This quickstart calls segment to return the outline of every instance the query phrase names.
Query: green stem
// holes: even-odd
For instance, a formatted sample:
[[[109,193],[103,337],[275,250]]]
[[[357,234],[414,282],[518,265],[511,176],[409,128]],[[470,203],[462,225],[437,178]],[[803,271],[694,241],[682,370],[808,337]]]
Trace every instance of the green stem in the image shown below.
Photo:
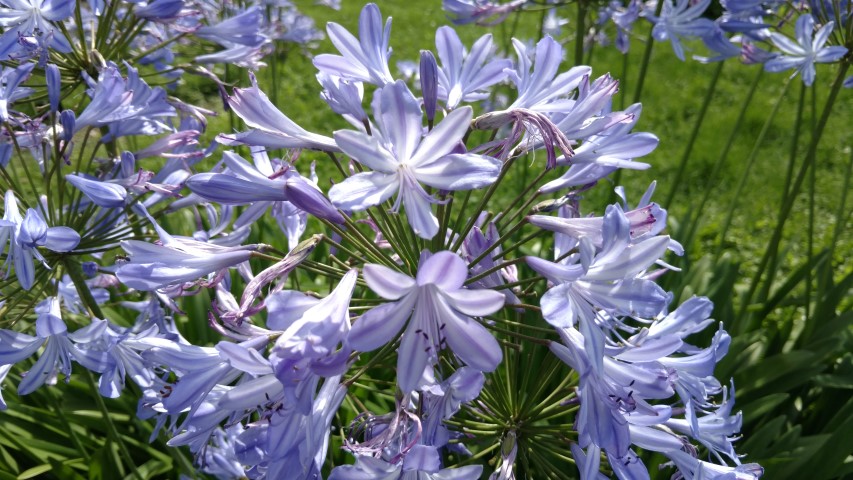
[[[93,395],[104,420],[107,430],[108,436],[111,437],[118,447],[121,455],[130,467],[131,473],[136,480],[143,480],[133,460],[127,447],[121,438],[103,399],[99,393],[98,388],[90,371],[85,369],[84,377]]]
[[[752,327],[752,321],[747,323],[741,321],[748,310],[751,300],[757,289],[769,260],[770,249],[777,248],[782,236],[786,221],[789,217],[798,193],[804,181],[809,168],[815,160],[818,146],[830,116],[832,108],[841,89],[850,64],[845,62],[840,67],[832,86],[819,120],[813,132],[804,163],[801,167],[791,189],[780,210],[779,220],[771,238],[769,246],[762,257],[758,269],[752,279],[749,290],[744,297],[737,316],[738,325],[744,325],[742,331],[749,331]]]
[[[637,81],[637,86],[634,92],[634,95],[632,103],[637,103],[640,101],[644,84],[645,78],[647,72],[654,43],[653,32],[653,28],[650,28],[647,38],[644,52]],[[665,0],[658,0],[656,7],[655,16],[659,16],[661,12]]]
[[[680,160],[678,169],[675,177],[671,184],[671,187],[668,196],[663,204],[666,208],[670,207],[677,192],[678,187],[682,182],[682,178],[686,170],[687,164],[699,133],[709,106],[712,100],[725,62],[719,61],[709,84],[700,111],[695,123],[681,159]]]
[[[586,11],[585,2],[582,0],[577,2],[578,9],[577,18],[577,23],[575,35],[575,65],[582,65],[583,59],[584,36]]]
[[[734,124],[730,135],[713,168],[709,178],[718,178],[720,172],[734,143],[735,139],[741,131],[741,126],[764,72],[764,69],[757,69],[757,73],[743,102],[743,105]],[[705,188],[704,192],[701,200],[693,213],[693,219],[689,222],[688,233],[681,238],[685,245],[691,245],[701,221],[703,211],[713,191],[713,188]]]
[[[746,161],[746,167],[744,171],[741,175],[740,181],[728,210],[721,232],[718,246],[715,253],[715,257],[719,257],[724,249],[726,237],[731,224],[740,199],[751,169],[760,150],[761,145],[769,129],[772,124],[783,101],[791,81],[790,77],[785,83],[781,92],[756,139],[752,150]]]

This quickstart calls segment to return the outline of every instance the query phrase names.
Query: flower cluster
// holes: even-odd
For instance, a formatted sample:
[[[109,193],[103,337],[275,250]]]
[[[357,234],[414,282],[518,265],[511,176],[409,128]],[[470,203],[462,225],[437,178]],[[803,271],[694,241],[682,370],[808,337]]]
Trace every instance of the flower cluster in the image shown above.
[[[711,301],[696,296],[670,311],[671,296],[655,282],[670,270],[664,255],[684,253],[680,245],[664,234],[667,213],[646,194],[636,208],[608,205],[602,217],[581,214],[580,195],[616,170],[650,168],[638,159],[654,150],[659,140],[651,133],[634,132],[642,106],[613,110],[618,81],[582,65],[563,70],[563,47],[548,35],[532,47],[514,40],[515,58],[494,58],[491,35],[482,36],[468,50],[450,26],[437,29],[435,52],[422,52],[417,87],[393,75],[389,66],[391,24],[373,3],[361,10],[358,36],[331,22],[326,31],[339,53],[314,56],[323,99],[351,128],[314,134],[281,112],[250,73],[251,86],[221,92],[226,106],[247,125],[242,132],[219,132],[211,146],[200,145],[209,112],[176,99],[144,79],[157,74],[177,82],[181,69],[218,82],[214,73],[197,65],[223,62],[256,70],[275,41],[309,42],[318,37],[291,7],[245,8],[219,18],[209,5],[171,2],[81,4],[57,0],[32,5],[15,3],[6,10],[0,52],[11,66],[3,71],[0,183],[6,191],[0,223],[0,249],[6,265],[0,316],[13,319],[0,330],[0,381],[17,365],[27,371],[17,389],[22,396],[72,375],[74,364],[100,375],[97,391],[105,397],[125,396],[128,377],[142,393],[136,414],[194,453],[200,470],[221,478],[384,478],[477,479],[485,466],[456,464],[474,452],[489,453],[469,430],[502,447],[494,478],[514,479],[516,442],[539,442],[538,424],[568,440],[553,447],[574,458],[583,478],[597,478],[602,452],[620,479],[649,476],[635,448],[663,453],[683,478],[758,478],[762,467],[742,463],[732,446],[741,418],[732,412],[734,393],[713,377],[714,365],[725,355],[730,338],[721,325],[707,348],[689,344],[688,336],[710,325]],[[492,405],[520,350],[555,360],[561,381],[536,388],[543,404],[526,418],[505,415]],[[179,328],[184,299],[205,292],[213,299],[203,321],[226,339],[212,346],[194,345]],[[452,2],[456,15],[489,22],[522,5]],[[680,36],[697,15],[683,2],[665,8],[659,35]],[[175,63],[189,38],[217,47],[191,64]],[[283,234],[259,243],[252,225],[272,219]],[[354,464],[328,467],[332,443],[354,456]],[[482,111],[499,90],[512,97],[503,107]],[[463,428],[472,417],[498,419],[482,428]],[[528,161],[537,172],[533,181],[515,174]],[[33,96],[43,86],[29,76],[43,71],[47,95]],[[146,33],[125,39],[122,26],[142,30]],[[31,111],[20,100],[49,100]],[[346,432],[340,440],[329,435],[333,427]],[[574,421],[549,424],[555,416]]]
[[[675,55],[683,61],[692,43],[702,42],[710,52],[710,56],[694,55],[695,60],[706,63],[738,58],[748,64],[762,64],[767,72],[794,70],[794,75],[800,73],[805,86],[811,86],[815,79],[817,63],[840,63],[850,49],[850,27],[853,13],[846,0],[823,0],[791,3],[773,0],[721,0],[722,11],[717,19],[710,18],[712,0],[668,0],[652,1],[632,0],[610,0],[598,9],[589,29],[578,33],[584,43],[614,44],[621,53],[628,54],[634,24],[643,17],[652,24],[651,38],[660,42],[670,42]],[[443,0],[443,6],[456,24],[470,23],[487,24],[503,21],[510,13],[522,11],[528,6],[535,10],[541,8],[538,1],[515,1],[503,3],[485,2],[478,0]],[[547,17],[543,17],[542,34],[558,34],[562,22],[558,16],[562,2],[548,2],[557,4],[549,8]],[[853,76],[844,85],[853,87]],[[610,38],[615,30],[615,41]]]

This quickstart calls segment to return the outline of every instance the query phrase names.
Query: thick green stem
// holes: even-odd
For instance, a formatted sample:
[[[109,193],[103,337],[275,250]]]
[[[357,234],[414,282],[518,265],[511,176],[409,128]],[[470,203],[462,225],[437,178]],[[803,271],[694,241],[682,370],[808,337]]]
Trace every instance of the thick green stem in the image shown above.
[[[679,163],[678,169],[673,181],[668,195],[663,205],[669,209],[680,185],[696,140],[700,131],[709,106],[712,100],[725,62],[719,61],[715,69],[709,85],[697,118],[692,130],[684,151]]]
[[[722,228],[717,249],[715,253],[715,257],[719,257],[724,249],[726,237],[742,194],[744,189],[752,167],[759,152],[764,139],[772,124],[783,101],[792,79],[788,79],[785,83],[781,93],[774,105],[755,141],[752,151],[746,161],[746,167],[744,171],[741,175],[740,181],[734,195]]]
[[[840,67],[832,86],[819,120],[813,132],[804,163],[801,167],[791,189],[780,210],[779,219],[770,241],[769,246],[762,257],[757,270],[750,283],[749,290],[744,297],[737,316],[739,329],[737,333],[749,331],[753,328],[753,321],[743,323],[743,318],[748,310],[751,300],[757,289],[768,263],[771,249],[777,249],[783,233],[785,224],[789,216],[809,169],[815,161],[818,146],[836,100],[841,89],[850,64],[845,62]]]
[[[640,66],[640,71],[638,75],[637,84],[632,103],[637,103],[640,101],[644,84],[645,78],[647,72],[654,43],[653,32],[653,27],[650,28],[646,41],[644,53]],[[659,16],[661,12],[665,0],[661,0],[657,2],[655,16]]]
[[[764,69],[758,69],[757,73],[743,102],[743,105],[738,115],[728,139],[715,164],[709,177],[713,179],[717,178],[725,162],[737,136],[741,131],[741,126],[745,117],[764,72]],[[699,226],[705,206],[710,198],[713,188],[705,188],[701,201],[692,213],[693,217],[688,226],[688,233],[679,239],[686,245],[691,245]]]

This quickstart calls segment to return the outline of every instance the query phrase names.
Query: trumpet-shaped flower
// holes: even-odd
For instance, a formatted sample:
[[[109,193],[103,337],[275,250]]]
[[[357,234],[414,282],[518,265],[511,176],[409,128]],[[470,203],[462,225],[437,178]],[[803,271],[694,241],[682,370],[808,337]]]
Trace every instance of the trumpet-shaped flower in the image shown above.
[[[305,211],[318,217],[338,223],[343,223],[343,217],[331,203],[314,184],[308,181],[292,168],[286,168],[278,172],[272,172],[272,167],[266,168],[268,176],[233,152],[224,152],[223,159],[229,170],[229,174],[217,173],[202,173],[190,177],[186,183],[190,190],[205,199],[224,204],[244,204],[252,202],[289,202]]]
[[[227,98],[230,108],[253,130],[232,135],[220,134],[217,138],[218,142],[227,145],[239,145],[243,144],[261,146],[273,149],[284,148],[308,148],[327,151],[339,151],[333,140],[324,136],[308,132],[291,120],[275,107],[269,99],[259,88],[255,75],[249,74],[253,87],[244,89],[234,89],[233,94]]]
[[[119,266],[116,270],[116,276],[128,287],[146,291],[154,290],[170,285],[192,281],[213,272],[217,272],[236,265],[248,260],[254,251],[262,250],[263,245],[253,245],[226,247],[182,237],[173,237],[154,223],[162,241],[162,245],[133,240],[122,241],[121,246],[130,255],[130,262]]]
[[[791,69],[795,69],[802,74],[804,84],[808,87],[812,85],[816,76],[815,63],[827,63],[836,61],[847,53],[847,49],[842,46],[836,46],[824,47],[834,27],[834,22],[829,22],[824,25],[813,35],[814,21],[811,15],[805,14],[799,17],[795,25],[796,41],[793,41],[784,35],[776,32],[771,33],[770,40],[784,53],[767,61],[764,65],[765,71],[776,72]]]
[[[314,64],[321,72],[352,80],[375,84],[381,86],[394,81],[388,66],[388,61],[391,51],[389,46],[391,19],[387,20],[383,30],[381,13],[377,5],[370,2],[362,9],[359,20],[359,39],[357,39],[342,26],[333,22],[327,23],[327,30],[330,40],[343,55],[321,54],[314,59]]]
[[[654,20],[653,37],[658,41],[670,40],[676,55],[680,60],[685,61],[684,48],[679,40],[683,37],[704,37],[713,33],[715,29],[714,21],[702,17],[703,12],[707,9],[712,0],[701,0],[694,2],[687,0],[660,0],[664,2],[660,17]]]
[[[436,32],[436,47],[442,66],[438,71],[439,97],[445,100],[447,109],[454,109],[461,101],[469,101],[480,100],[489,96],[483,89],[503,80],[507,74],[503,71],[512,66],[510,60],[493,58],[491,54],[493,44],[491,35],[484,35],[473,44],[470,53],[466,51],[455,30],[447,26],[439,28]]]
[[[471,107],[460,108],[451,113],[424,137],[422,130],[422,112],[418,101],[401,80],[380,90],[378,100],[374,102],[374,117],[382,129],[372,135],[355,131],[336,131],[335,140],[342,150],[357,161],[373,170],[357,174],[332,187],[328,193],[332,202],[343,210],[362,210],[381,203],[397,193],[396,210],[402,202],[405,207],[409,223],[417,234],[423,238],[432,238],[438,231],[438,220],[432,213],[430,204],[438,202],[424,190],[422,183],[435,188],[452,191],[479,188],[494,182],[500,172],[501,162],[496,158],[470,153],[453,153],[469,127],[472,117]]]
[[[488,315],[497,311],[504,305],[505,298],[501,293],[491,290],[470,290],[462,288],[468,274],[465,262],[454,253],[443,251],[426,258],[422,256],[417,275],[414,279],[384,266],[371,264],[364,266],[364,276],[368,286],[383,298],[393,301],[368,311],[355,322],[348,338],[349,345],[357,350],[371,351],[391,341],[400,331],[409,319],[398,353],[398,384],[405,393],[414,390],[430,362],[436,361],[438,352],[446,345],[467,365],[481,371],[493,371],[502,359],[501,348],[486,328],[470,317]]]
[[[40,33],[47,34],[50,39],[49,47],[64,53],[71,50],[68,40],[49,22],[61,22],[73,14],[75,2],[68,0],[8,0],[3,2],[4,8],[0,12],[0,27],[4,27],[4,32],[0,38],[0,59],[7,60],[19,45],[19,38]]]

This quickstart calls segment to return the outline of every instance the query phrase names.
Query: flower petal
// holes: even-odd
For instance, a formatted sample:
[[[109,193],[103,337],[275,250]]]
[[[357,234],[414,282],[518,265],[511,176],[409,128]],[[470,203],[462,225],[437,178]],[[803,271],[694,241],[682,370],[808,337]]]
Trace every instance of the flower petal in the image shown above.
[[[498,311],[503,307],[506,300],[505,295],[495,290],[481,289],[472,290],[464,289],[443,291],[441,293],[449,305],[455,310],[467,315],[476,316],[480,316],[489,315]]]
[[[363,276],[369,287],[381,297],[390,300],[397,300],[410,292],[412,288],[416,285],[415,280],[408,276],[384,266],[375,264],[369,264],[364,266],[363,271]]]
[[[492,372],[502,360],[502,351],[500,345],[487,329],[469,317],[462,316],[448,311],[449,315],[445,317],[446,321],[444,331],[445,337],[448,345],[459,358],[471,367],[484,372]]]
[[[329,197],[333,204],[345,211],[353,211],[362,210],[380,204],[392,196],[400,187],[397,175],[390,175],[379,171],[360,173],[346,179],[342,182],[331,187],[329,191]]]
[[[452,154],[433,159],[415,167],[415,176],[420,182],[436,188],[453,191],[480,188],[492,184],[497,178],[500,173],[502,164],[500,160],[489,156],[468,153],[466,154]]]
[[[404,323],[409,318],[418,295],[413,294],[403,297],[398,301],[384,304],[369,310],[354,322],[347,338],[347,344],[358,351],[372,351],[387,343],[402,330]]]
[[[460,289],[467,278],[467,265],[459,256],[452,252],[448,251],[442,251],[436,253],[419,265],[417,276],[417,284],[421,286],[432,284],[436,285],[440,290],[447,291],[452,291]]]

